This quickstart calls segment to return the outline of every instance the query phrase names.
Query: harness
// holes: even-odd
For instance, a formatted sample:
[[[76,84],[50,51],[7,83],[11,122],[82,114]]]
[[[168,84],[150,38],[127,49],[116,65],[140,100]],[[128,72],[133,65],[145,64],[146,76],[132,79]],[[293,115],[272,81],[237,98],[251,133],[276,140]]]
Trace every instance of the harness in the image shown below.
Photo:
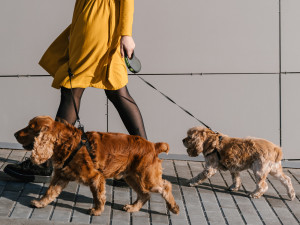
[[[219,165],[220,163],[222,167],[223,166],[227,171],[227,167],[221,163],[221,156],[219,152],[219,149],[215,148],[213,151],[206,155],[207,156],[211,155],[216,153],[219,161]],[[221,143],[223,139],[223,136],[219,136],[219,143]]]
[[[86,134],[84,131],[84,127],[80,122],[80,120],[73,93],[72,89],[72,85],[71,80],[74,75],[71,71],[70,67],[68,70],[70,83],[72,98],[73,103],[77,118],[76,121],[78,121],[78,130],[79,128],[82,132],[81,139],[75,150],[73,150],[69,156],[65,161],[62,168],[65,168],[72,160],[78,151],[84,146],[85,146],[88,152],[91,159],[93,160],[96,157],[90,152],[92,152],[92,148],[89,142]]]
[[[78,151],[84,146],[86,146],[86,148],[88,151],[89,155],[92,160],[96,157],[95,156],[91,154],[91,150],[92,150],[90,143],[88,141],[86,134],[83,132],[81,136],[81,139],[79,143],[75,149],[76,150],[73,150],[69,156],[65,161],[62,168],[65,168],[72,160]]]

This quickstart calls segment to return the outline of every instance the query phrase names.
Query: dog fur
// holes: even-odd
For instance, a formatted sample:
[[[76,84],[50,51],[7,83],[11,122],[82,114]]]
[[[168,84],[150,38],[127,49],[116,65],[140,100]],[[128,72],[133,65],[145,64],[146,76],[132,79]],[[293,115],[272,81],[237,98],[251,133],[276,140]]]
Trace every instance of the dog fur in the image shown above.
[[[284,174],[281,166],[282,152],[281,148],[266,140],[255,138],[232,138],[220,133],[216,133],[207,128],[201,127],[195,127],[188,130],[187,137],[183,139],[183,143],[187,150],[188,155],[192,157],[198,156],[202,152],[205,158],[205,170],[189,181],[189,186],[195,186],[201,184],[206,179],[214,175],[219,169],[224,170],[229,170],[232,177],[233,183],[228,189],[232,191],[238,191],[241,186],[241,179],[239,173],[243,170],[252,169],[256,180],[256,189],[249,195],[253,198],[259,198],[267,191],[268,187],[266,180],[268,174],[272,175],[280,180],[287,190],[288,195],[292,201],[295,197],[295,192],[292,185],[290,177]]]
[[[170,211],[178,215],[179,208],[175,201],[173,196],[171,183],[166,180],[162,179],[162,172],[161,161],[158,157],[158,153],[170,151],[168,143],[152,143],[138,136],[115,133],[89,132],[85,133],[92,148],[92,158],[89,154],[85,146],[81,147],[67,166],[63,167],[65,161],[78,145],[81,140],[82,131],[69,124],[55,121],[50,116],[40,116],[32,119],[26,127],[15,134],[17,141],[23,145],[25,149],[32,150],[31,158],[32,162],[39,165],[52,158],[54,173],[49,187],[44,196],[39,200],[34,200],[30,203],[37,208],[45,207],[55,199],[67,185],[71,181],[76,181],[89,186],[93,195],[94,205],[90,212],[91,215],[100,215],[103,210],[106,201],[105,192],[105,180],[108,178],[124,179],[137,193],[137,200],[132,204],[125,205],[123,209],[128,212],[137,212],[150,198],[150,192],[155,192],[160,193],[165,200]]]

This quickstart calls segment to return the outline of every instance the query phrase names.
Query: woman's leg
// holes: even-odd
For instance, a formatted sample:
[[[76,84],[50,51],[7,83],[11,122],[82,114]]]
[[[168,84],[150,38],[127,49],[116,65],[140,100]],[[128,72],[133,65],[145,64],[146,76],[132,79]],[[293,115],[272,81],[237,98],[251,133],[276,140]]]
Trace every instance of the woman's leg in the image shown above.
[[[105,90],[106,95],[108,98],[113,104],[117,110],[126,128],[131,135],[138,135],[146,139],[148,139],[147,138],[142,117],[138,107],[134,100],[130,95],[128,91],[127,86],[124,87],[118,90],[113,91],[111,90]]]
[[[62,119],[65,120],[71,124],[75,124],[77,117],[76,112],[74,108],[74,104],[73,102],[71,89],[66,89],[68,88],[61,87],[61,99],[60,103],[56,116],[56,120]],[[74,88],[72,89],[75,102],[77,107],[77,111],[79,112],[81,98],[83,93],[85,89],[83,88]]]

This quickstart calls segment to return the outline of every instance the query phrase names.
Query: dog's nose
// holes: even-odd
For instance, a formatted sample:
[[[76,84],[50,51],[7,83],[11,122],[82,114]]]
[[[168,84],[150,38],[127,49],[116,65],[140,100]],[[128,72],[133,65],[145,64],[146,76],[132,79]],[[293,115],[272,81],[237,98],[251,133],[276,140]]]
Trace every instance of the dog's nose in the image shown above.
[[[15,138],[19,137],[18,136],[18,132],[17,132],[14,134]]]

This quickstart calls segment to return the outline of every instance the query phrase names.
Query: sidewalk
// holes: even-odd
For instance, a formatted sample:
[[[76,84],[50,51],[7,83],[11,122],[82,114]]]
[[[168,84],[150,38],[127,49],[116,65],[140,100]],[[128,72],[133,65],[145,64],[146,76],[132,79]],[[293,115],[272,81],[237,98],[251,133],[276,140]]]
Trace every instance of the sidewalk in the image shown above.
[[[122,206],[135,200],[135,193],[128,187],[119,187],[111,180],[107,180],[106,191],[107,200],[105,210],[101,216],[89,216],[86,211],[92,206],[92,195],[88,187],[71,182],[55,202],[42,209],[34,209],[29,206],[32,199],[40,197],[47,188],[47,184],[23,183],[15,180],[3,173],[3,169],[7,163],[14,163],[20,161],[25,157],[29,157],[30,152],[20,150],[0,149],[0,225],[7,225],[47,225],[78,224],[145,225],[170,225],[235,224],[300,224],[300,169],[284,169],[285,173],[291,177],[297,196],[294,201],[290,201],[284,188],[279,181],[270,176],[268,178],[269,191],[260,199],[251,199],[247,197],[247,193],[255,188],[252,174],[249,170],[242,173],[243,189],[237,193],[231,193],[226,190],[231,183],[231,175],[227,172],[218,173],[209,180],[196,188],[187,186],[186,181],[201,171],[204,165],[200,162],[173,160],[163,160],[164,178],[172,182],[173,186],[173,193],[181,211],[179,215],[175,215],[167,211],[165,202],[159,194],[151,194],[151,200],[137,213],[129,213],[122,211]]]

